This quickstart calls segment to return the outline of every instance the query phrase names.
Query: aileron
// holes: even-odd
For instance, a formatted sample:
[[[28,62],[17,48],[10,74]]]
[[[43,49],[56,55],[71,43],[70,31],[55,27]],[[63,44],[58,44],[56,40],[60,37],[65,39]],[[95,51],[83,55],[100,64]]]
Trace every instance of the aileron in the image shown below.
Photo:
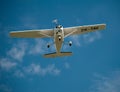
[[[53,33],[54,35],[53,30],[28,30],[26,31],[16,31],[10,32],[10,36],[12,37],[16,37],[27,38],[38,38],[49,37],[53,37]]]

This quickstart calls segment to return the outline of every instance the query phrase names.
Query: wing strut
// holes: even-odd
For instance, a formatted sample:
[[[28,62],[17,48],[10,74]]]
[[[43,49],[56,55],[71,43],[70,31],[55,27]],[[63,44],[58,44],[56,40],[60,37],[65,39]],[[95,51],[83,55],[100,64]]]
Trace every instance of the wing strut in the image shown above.
[[[71,35],[78,30],[75,30],[73,31],[66,35],[65,35],[64,39],[65,38],[70,35]]]

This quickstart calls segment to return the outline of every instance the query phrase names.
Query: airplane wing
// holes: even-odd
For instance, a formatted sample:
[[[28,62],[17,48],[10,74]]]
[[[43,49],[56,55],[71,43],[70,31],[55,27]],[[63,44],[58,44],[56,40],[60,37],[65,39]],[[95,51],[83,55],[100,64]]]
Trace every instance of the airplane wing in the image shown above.
[[[14,31],[10,32],[10,36],[13,37],[19,38],[17,37],[24,38],[38,38],[49,37],[53,37],[54,36],[54,32],[53,29],[47,29],[45,30],[33,30],[19,31]]]
[[[70,27],[62,29],[64,30],[64,37],[66,37],[72,35],[76,35],[85,33],[92,32],[98,30],[104,30],[106,26],[106,24],[98,24],[94,25],[82,26]]]

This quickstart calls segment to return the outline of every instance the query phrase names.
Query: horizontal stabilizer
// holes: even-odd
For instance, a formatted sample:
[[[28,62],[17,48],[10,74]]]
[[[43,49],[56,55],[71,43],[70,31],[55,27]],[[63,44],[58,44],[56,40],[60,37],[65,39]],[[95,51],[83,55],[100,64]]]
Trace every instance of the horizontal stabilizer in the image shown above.
[[[72,52],[64,52],[56,53],[57,52],[53,53],[45,54],[44,57],[49,58],[53,58],[61,56],[68,56],[72,55]]]

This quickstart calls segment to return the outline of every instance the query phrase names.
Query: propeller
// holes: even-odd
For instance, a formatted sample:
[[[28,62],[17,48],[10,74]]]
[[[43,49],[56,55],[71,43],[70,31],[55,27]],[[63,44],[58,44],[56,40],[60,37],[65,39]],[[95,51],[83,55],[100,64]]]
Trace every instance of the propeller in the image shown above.
[[[55,18],[52,22],[57,26],[58,24],[58,20],[56,19]]]

